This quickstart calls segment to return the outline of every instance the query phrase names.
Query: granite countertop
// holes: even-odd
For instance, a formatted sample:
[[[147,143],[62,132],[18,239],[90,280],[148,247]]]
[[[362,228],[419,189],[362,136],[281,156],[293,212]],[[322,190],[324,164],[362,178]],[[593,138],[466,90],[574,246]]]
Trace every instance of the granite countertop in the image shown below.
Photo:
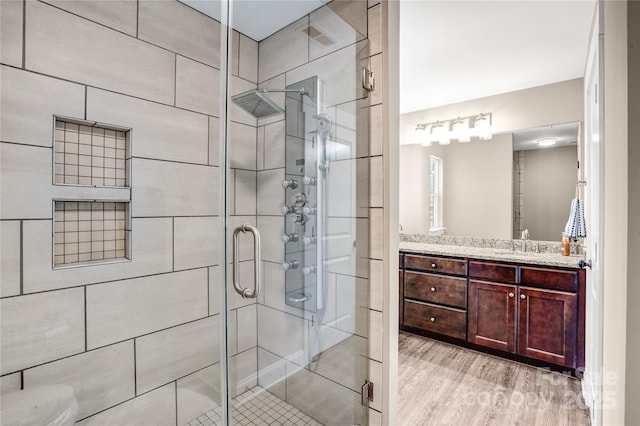
[[[544,253],[513,251],[505,249],[472,247],[456,245],[435,244],[415,242],[400,242],[400,251],[413,253],[461,257],[475,259],[522,263],[538,265],[577,268],[579,261],[584,259],[584,255],[578,255],[564,256],[560,253],[548,252]]]

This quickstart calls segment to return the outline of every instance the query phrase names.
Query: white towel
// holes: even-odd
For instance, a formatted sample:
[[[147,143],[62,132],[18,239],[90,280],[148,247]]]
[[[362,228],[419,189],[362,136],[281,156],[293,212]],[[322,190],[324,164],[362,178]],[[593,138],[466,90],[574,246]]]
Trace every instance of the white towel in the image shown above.
[[[582,238],[586,237],[586,228],[585,224],[583,204],[578,198],[573,198],[571,205],[570,215],[564,230],[564,236],[571,238]]]

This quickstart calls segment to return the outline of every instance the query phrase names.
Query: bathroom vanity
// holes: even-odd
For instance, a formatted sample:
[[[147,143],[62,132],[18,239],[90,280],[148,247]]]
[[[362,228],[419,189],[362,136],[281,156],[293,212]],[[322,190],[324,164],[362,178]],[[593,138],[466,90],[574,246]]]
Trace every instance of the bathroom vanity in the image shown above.
[[[564,257],[557,253],[521,252],[501,249],[401,242],[399,263],[400,293],[400,328],[405,331],[423,335],[528,363],[575,371],[584,368],[585,286],[585,271],[579,268],[580,256]]]

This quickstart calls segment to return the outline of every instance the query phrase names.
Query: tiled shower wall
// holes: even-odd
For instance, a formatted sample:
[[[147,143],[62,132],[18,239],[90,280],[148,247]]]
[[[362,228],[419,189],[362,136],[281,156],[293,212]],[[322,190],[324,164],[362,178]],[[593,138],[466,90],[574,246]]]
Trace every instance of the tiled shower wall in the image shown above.
[[[220,177],[218,151],[220,88],[219,23],[175,1],[46,1],[0,1],[1,32],[1,186],[0,227],[2,262],[0,271],[1,337],[1,383],[3,392],[46,384],[69,384],[75,387],[80,419],[121,425],[140,418],[153,425],[183,423],[200,415],[202,394],[214,399],[219,380],[220,332],[219,262],[217,226],[220,212],[217,189]],[[71,199],[81,192],[72,186],[53,186],[53,115],[131,127],[131,261],[52,270],[53,199]],[[255,221],[255,119],[236,109],[230,111],[231,162],[235,183],[229,196],[235,199],[232,210],[238,221]],[[256,383],[256,304],[243,305],[234,297],[231,322],[238,318],[239,333],[232,333],[232,363],[239,371],[232,379],[232,394]],[[257,86],[257,42],[235,33],[232,88],[240,90]],[[116,188],[90,188],[96,199],[111,199],[124,193]]]
[[[382,100],[380,87],[382,83],[381,4],[376,1],[339,1],[320,8],[259,43],[259,88],[281,88],[314,75],[325,81],[327,112],[338,124],[338,133],[348,127],[360,134],[352,140],[354,150],[331,164],[329,188],[352,187],[352,192],[329,195],[328,215],[333,217],[328,223],[329,233],[342,232],[341,224],[356,224],[352,230],[357,246],[355,263],[342,270],[334,267],[328,277],[329,299],[322,329],[324,348],[328,348],[350,335],[355,335],[334,348],[341,350],[341,361],[327,368],[333,354],[328,354],[305,370],[305,342],[311,330],[312,315],[286,305],[284,299],[284,273],[279,266],[284,259],[284,246],[279,238],[284,232],[284,223],[280,209],[285,197],[279,182],[284,178],[285,123],[283,115],[258,120],[257,175],[257,221],[263,235],[263,253],[265,281],[264,295],[258,300],[258,383],[318,420],[332,424],[361,423],[338,410],[348,401],[359,401],[360,377],[369,377],[376,385],[375,397],[369,410],[370,424],[380,424],[384,387],[382,376],[382,274],[382,181]],[[360,78],[354,74],[364,64],[376,72],[377,90],[366,96],[359,88]],[[332,30],[326,33],[332,44],[316,43],[309,28]],[[356,205],[350,218],[338,218],[341,203],[348,204],[353,197]],[[269,94],[279,105],[284,106],[284,95]],[[356,36],[340,20],[345,20],[363,36]],[[354,309],[351,302],[355,298],[358,308]],[[367,359],[358,355],[369,352]],[[363,37],[370,39],[368,48]]]

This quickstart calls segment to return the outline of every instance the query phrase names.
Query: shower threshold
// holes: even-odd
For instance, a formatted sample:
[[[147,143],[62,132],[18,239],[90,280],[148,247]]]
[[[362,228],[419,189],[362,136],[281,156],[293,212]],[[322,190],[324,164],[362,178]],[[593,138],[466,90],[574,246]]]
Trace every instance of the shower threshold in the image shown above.
[[[231,424],[240,425],[274,425],[297,426],[307,425],[312,426],[323,426],[322,424],[260,386],[256,386],[239,395],[231,400]],[[221,408],[217,407],[189,422],[184,426],[222,426],[221,417]]]

